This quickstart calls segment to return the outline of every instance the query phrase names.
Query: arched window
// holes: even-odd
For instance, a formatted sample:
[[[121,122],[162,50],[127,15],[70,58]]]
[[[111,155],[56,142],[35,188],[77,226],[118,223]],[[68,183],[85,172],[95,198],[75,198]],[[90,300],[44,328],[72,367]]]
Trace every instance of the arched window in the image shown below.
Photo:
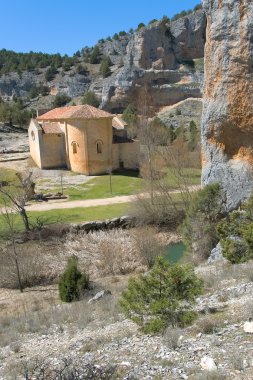
[[[97,141],[96,145],[97,153],[98,154],[102,154],[102,141]]]
[[[33,130],[31,133],[32,140],[34,141],[35,139],[35,134]]]
[[[77,147],[79,146],[77,142],[73,141],[71,144],[72,146],[72,150],[73,154],[76,154],[77,152]]]

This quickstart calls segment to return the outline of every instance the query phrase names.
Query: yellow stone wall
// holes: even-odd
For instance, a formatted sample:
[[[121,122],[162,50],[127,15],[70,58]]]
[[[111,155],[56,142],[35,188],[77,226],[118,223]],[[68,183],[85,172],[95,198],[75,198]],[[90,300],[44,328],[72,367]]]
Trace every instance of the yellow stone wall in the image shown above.
[[[32,121],[29,127],[28,133],[29,137],[30,153],[32,158],[39,168],[45,169],[54,168],[61,168],[66,167],[66,161],[65,138],[65,134],[44,134],[41,129],[37,127],[33,121]]]
[[[126,169],[139,169],[139,165],[140,145],[138,141],[134,141],[134,142],[115,144],[112,145],[112,166],[114,170],[119,168],[122,162],[123,167]]]
[[[65,138],[64,134],[42,134],[41,154],[41,158],[42,168],[49,168],[47,169],[54,168],[62,168],[66,167],[66,159],[65,142]]]
[[[85,121],[81,120],[71,120],[66,123],[66,140],[67,154],[69,165],[69,169],[75,172],[86,174],[88,175],[89,173],[88,156],[87,149],[86,136]],[[74,143],[76,143],[76,154],[74,151]]]
[[[82,173],[88,175],[93,175],[105,173],[111,165],[112,125],[111,119],[93,119],[88,120],[71,120],[66,124],[69,167],[72,171]],[[100,142],[102,147],[102,153],[97,153],[97,143]],[[76,143],[77,152],[75,153],[72,146]]]
[[[87,140],[89,163],[89,174],[93,175],[105,173],[111,168],[112,146],[112,119],[100,119],[96,120],[88,120],[86,128],[87,130]],[[97,153],[97,143],[101,142],[102,153]]]
[[[33,160],[36,164],[37,166],[41,168],[41,162],[40,147],[41,143],[39,141],[41,140],[41,136],[42,134],[40,130],[39,131],[32,120],[31,122],[28,131],[29,140],[30,154]]]

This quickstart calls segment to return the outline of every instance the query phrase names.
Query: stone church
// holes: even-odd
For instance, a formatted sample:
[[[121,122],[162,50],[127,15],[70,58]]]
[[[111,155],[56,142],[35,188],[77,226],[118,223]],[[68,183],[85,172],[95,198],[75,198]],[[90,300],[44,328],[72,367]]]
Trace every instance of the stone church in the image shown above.
[[[37,166],[43,169],[58,168],[67,168],[72,171],[89,175],[96,175],[105,173],[109,170],[115,170],[120,168],[133,169],[138,169],[139,153],[140,147],[138,141],[127,138],[126,123],[118,117],[102,110],[96,108],[89,105],[79,105],[77,106],[68,106],[51,110],[41,115],[36,119],[32,119],[28,130],[29,136],[30,154]]]

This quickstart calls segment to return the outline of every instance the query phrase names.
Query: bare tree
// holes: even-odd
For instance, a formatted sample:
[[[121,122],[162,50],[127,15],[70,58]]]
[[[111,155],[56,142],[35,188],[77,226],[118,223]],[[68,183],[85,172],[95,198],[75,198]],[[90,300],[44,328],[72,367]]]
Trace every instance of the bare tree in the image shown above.
[[[19,260],[16,247],[16,232],[17,234],[15,227],[15,214],[9,212],[7,207],[5,203],[4,211],[1,212],[1,214],[5,223],[6,227],[7,227],[6,236],[9,240],[11,244],[11,249],[10,256],[11,260],[14,262],[19,288],[21,293],[23,292],[23,288],[21,279],[19,263]]]
[[[162,244],[158,240],[157,236],[157,232],[151,227],[146,226],[141,228],[136,229],[133,233],[133,237],[137,251],[141,258],[144,264],[150,269],[153,267],[156,258],[164,253],[164,248]]]
[[[33,198],[35,185],[32,179],[32,171],[27,176],[23,177],[20,173],[16,173],[17,177],[19,180],[19,184],[12,184],[8,186],[0,186],[0,193],[3,199],[9,203],[11,208],[15,211],[19,213],[23,221],[26,231],[30,231],[30,226],[28,216],[26,210],[26,202]]]

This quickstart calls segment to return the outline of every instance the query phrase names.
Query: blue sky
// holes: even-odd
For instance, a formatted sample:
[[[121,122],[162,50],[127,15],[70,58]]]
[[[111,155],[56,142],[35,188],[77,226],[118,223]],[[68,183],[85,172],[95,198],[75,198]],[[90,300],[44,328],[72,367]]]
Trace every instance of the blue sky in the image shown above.
[[[176,13],[193,7],[201,1],[198,0],[95,0],[1,0],[0,9],[1,13],[0,30],[0,49],[4,48],[19,52],[40,51],[50,53],[72,54],[86,45],[91,46],[95,44],[98,39],[106,37],[122,30],[128,30],[132,27],[135,28],[141,22],[146,23],[152,19],[156,18],[160,18],[164,15],[171,17]]]

